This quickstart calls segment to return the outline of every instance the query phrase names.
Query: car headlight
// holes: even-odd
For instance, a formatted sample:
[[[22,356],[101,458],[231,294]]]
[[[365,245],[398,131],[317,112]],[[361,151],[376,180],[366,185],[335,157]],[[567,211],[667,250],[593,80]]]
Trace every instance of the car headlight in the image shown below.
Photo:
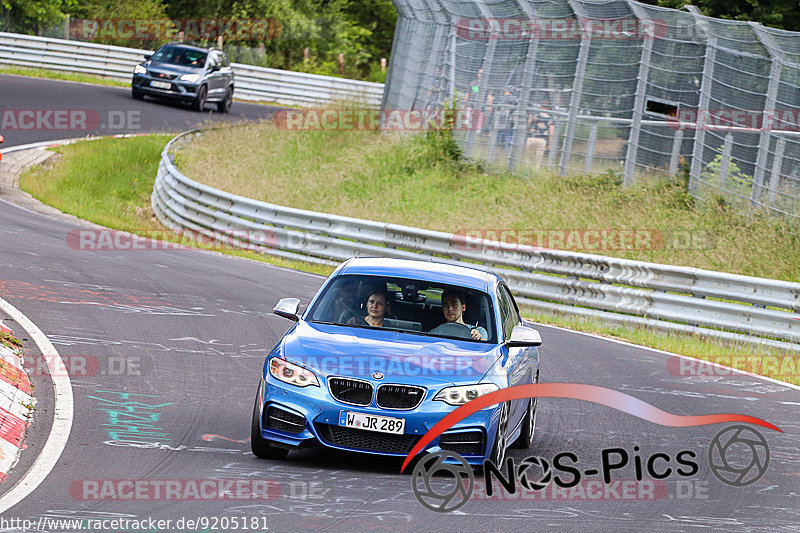
[[[137,74],[146,74],[147,72],[146,68],[144,66],[140,65],[136,65],[134,69],[134,73]]]
[[[270,360],[269,369],[272,376],[279,380],[299,387],[316,386],[320,386],[316,376],[313,372],[278,357],[275,357]]]
[[[181,76],[180,76],[179,80],[184,81],[191,83],[194,83],[199,79],[200,75],[198,74],[185,74]]]
[[[449,405],[460,406],[483,395],[500,389],[497,385],[489,383],[477,384],[449,387],[441,390],[434,398],[434,400],[443,401]]]

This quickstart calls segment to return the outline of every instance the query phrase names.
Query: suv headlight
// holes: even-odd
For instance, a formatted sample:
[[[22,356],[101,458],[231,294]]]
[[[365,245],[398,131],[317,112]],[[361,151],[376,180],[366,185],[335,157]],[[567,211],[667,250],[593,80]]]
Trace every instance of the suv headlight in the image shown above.
[[[134,69],[134,73],[137,74],[146,74],[147,72],[146,68],[144,66],[140,65],[136,65]]]
[[[184,81],[191,83],[194,83],[199,79],[200,75],[198,74],[185,74],[181,76],[180,76],[179,80]]]
[[[443,401],[449,405],[458,406],[462,405],[485,394],[495,391],[500,389],[497,385],[490,383],[484,383],[482,384],[477,384],[449,387],[441,390],[434,398],[435,401]]]
[[[300,387],[315,386],[320,387],[319,383],[315,374],[311,371],[289,362],[279,357],[275,357],[270,360],[269,369],[272,376],[281,381]]]

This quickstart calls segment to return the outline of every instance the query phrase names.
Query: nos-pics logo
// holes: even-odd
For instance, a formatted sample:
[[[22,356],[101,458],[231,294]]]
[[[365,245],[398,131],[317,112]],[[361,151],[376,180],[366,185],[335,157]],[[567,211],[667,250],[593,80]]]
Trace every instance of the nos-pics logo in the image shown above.
[[[466,504],[474,492],[475,476],[472,466],[462,457],[455,452],[439,451],[421,458],[412,471],[412,488],[417,499],[425,507],[433,511],[444,513],[454,511]],[[713,438],[708,450],[708,464],[716,478],[728,485],[742,488],[758,481],[767,471],[770,455],[767,442],[761,433],[745,425],[735,425],[722,430]],[[517,466],[513,466],[513,459],[508,459],[507,477],[516,476],[516,480],[498,478],[501,484],[511,493],[515,492],[516,483],[528,490],[539,491],[545,489],[555,478],[550,462],[540,457],[533,456],[525,459]],[[488,460],[483,462],[483,471],[487,492],[491,490],[492,477],[502,476],[501,467]],[[621,468],[627,464],[627,456],[624,464],[618,461],[612,464],[605,464],[608,455],[604,454],[603,468],[604,476],[614,469]],[[681,464],[689,468],[679,475],[693,475],[697,473],[697,465],[690,461]],[[652,472],[648,465],[648,473],[654,477],[667,477]],[[572,475],[579,471],[571,467],[565,470]],[[571,483],[577,483],[580,479],[578,474]],[[537,480],[535,470],[541,470]]]

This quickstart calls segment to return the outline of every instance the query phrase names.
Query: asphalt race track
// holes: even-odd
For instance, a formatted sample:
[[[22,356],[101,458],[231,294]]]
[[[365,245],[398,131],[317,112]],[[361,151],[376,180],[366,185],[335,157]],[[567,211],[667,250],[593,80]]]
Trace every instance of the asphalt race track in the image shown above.
[[[143,101],[133,101],[129,88],[83,84],[0,74],[0,109],[4,114],[0,116],[0,131],[5,138],[2,148],[50,140],[110,134],[176,131],[184,131],[206,121],[230,121],[255,120],[270,116],[280,108],[272,106],[234,101],[229,114],[216,113],[216,104],[208,104],[203,113],[191,111],[188,107],[175,103],[164,103],[148,98]],[[69,117],[63,127],[58,128],[54,115],[22,116],[16,113],[8,117],[4,113],[11,110],[59,110],[74,113],[85,112],[86,121],[75,122],[77,129],[70,129]],[[86,128],[80,128],[80,124],[85,124]]]
[[[583,470],[599,467],[602,448],[622,448],[644,459],[661,452],[672,458],[685,449],[696,453],[699,470],[693,477],[671,476],[659,483],[654,497],[631,498],[618,484],[590,493],[545,490],[530,499],[473,500],[454,513],[429,512],[414,498],[410,476],[399,474],[400,461],[311,449],[274,462],[256,459],[249,451],[250,414],[264,356],[291,323],[270,313],[279,297],[297,296],[305,305],[322,282],[321,277],[212,253],[192,250],[81,251],[67,245],[67,233],[77,227],[0,202],[0,296],[32,320],[48,337],[65,360],[94,360],[93,372],[71,376],[75,422],[60,461],[40,486],[1,517],[39,521],[45,518],[125,518],[167,520],[228,517],[228,527],[196,528],[211,531],[233,530],[231,519],[260,521],[254,531],[519,531],[799,531],[800,515],[800,452],[798,448],[800,389],[742,375],[681,377],[666,354],[541,325],[543,381],[586,383],[622,391],[676,415],[738,413],[762,418],[780,427],[784,433],[758,428],[769,444],[771,459],[766,474],[751,486],[735,487],[722,483],[710,470],[706,456],[713,436],[730,424],[670,429],[593,403],[554,399],[540,399],[534,449],[511,451],[516,460],[535,454],[550,461],[557,453],[574,452]],[[141,110],[143,130],[185,129],[204,115],[151,102],[136,102],[119,89],[1,76],[2,109],[63,108]],[[171,480],[270,480],[272,500],[250,500],[100,499],[102,480],[158,481]],[[52,423],[53,387],[47,376],[33,372],[37,409],[20,463],[0,489],[4,493],[27,472],[45,441]],[[124,446],[119,421],[133,404],[140,419],[127,425],[127,437],[138,431],[151,447]],[[24,136],[2,131],[10,145],[66,137],[65,132],[29,132]],[[241,112],[251,119],[267,108],[234,103],[232,118]],[[28,344],[29,356],[35,360],[36,347],[17,323],[7,322]],[[615,480],[634,480],[633,462],[613,475]]]

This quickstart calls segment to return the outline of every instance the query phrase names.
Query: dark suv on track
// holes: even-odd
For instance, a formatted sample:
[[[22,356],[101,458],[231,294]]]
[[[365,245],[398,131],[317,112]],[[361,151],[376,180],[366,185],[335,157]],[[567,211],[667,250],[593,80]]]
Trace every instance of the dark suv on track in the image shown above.
[[[234,88],[234,77],[230,62],[226,54],[220,50],[212,48],[208,49],[174,42],[162,46],[154,54],[145,56],[147,60],[135,67],[132,82],[132,98],[141,100],[146,96],[174,100],[191,104],[195,110],[202,111],[207,103],[216,103],[219,112],[228,112],[232,103]]]

